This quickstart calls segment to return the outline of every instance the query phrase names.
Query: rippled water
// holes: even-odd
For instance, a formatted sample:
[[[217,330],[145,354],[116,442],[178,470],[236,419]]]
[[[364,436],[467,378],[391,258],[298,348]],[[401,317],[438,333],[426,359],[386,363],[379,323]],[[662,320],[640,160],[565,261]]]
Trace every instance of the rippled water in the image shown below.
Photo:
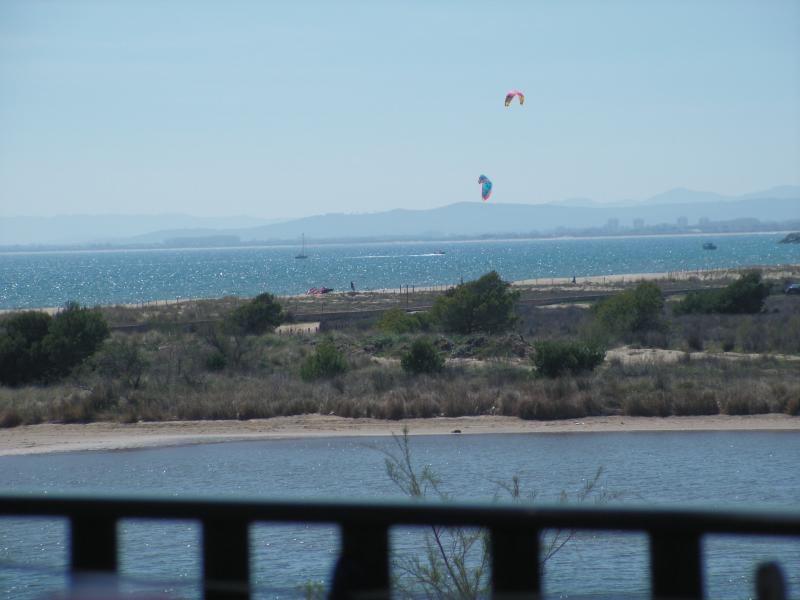
[[[729,236],[688,237],[684,236],[599,239],[492,241],[449,243],[404,243],[308,246],[308,260],[295,260],[296,248],[284,247],[184,250],[166,250],[0,254],[0,308],[58,306],[71,299],[87,305],[125,303],[182,298],[204,298],[231,295],[251,296],[266,291],[281,295],[302,293],[311,287],[325,286],[348,291],[352,280],[359,290],[449,284],[476,277],[490,270],[497,270],[506,280],[688,270],[800,263],[800,245],[780,244],[781,235],[737,235]],[[713,240],[719,249],[705,252],[701,247],[705,240]]]
[[[491,501],[498,493],[498,483],[519,475],[526,491],[535,491],[540,501],[554,501],[561,490],[575,491],[602,466],[606,489],[622,494],[618,502],[666,506],[673,504],[725,507],[797,507],[800,496],[800,435],[795,433],[737,432],[687,432],[683,433],[626,433],[452,436],[425,436],[413,439],[414,457],[421,464],[431,464],[455,498]],[[263,441],[146,450],[0,458],[1,490],[49,492],[72,491],[132,492],[181,496],[254,496],[266,498],[397,498],[397,492],[385,475],[382,453],[375,448],[388,448],[392,442],[386,438],[339,438]],[[582,534],[546,565],[545,588],[549,597],[644,597],[649,593],[646,537],[636,534],[586,534]],[[178,597],[198,597],[200,528],[190,522],[162,523],[128,521],[123,524],[121,568],[128,589],[141,589],[144,581]],[[298,586],[309,581],[329,581],[338,542],[338,531],[329,527],[259,525],[251,535],[254,582],[260,598],[299,598]],[[65,526],[63,522],[0,520],[0,598],[30,598],[65,585]],[[792,598],[800,596],[800,541],[750,540],[712,536],[703,541],[708,598],[751,598],[753,565],[767,559],[780,560],[790,580]],[[399,554],[419,547],[419,532],[403,529],[392,532],[392,545]]]

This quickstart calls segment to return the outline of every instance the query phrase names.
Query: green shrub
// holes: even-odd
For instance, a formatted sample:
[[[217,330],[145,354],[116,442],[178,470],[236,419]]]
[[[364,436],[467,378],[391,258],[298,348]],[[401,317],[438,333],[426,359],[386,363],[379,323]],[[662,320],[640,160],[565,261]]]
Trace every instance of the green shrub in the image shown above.
[[[0,383],[13,386],[36,380],[42,379],[47,371],[48,361],[42,345],[52,320],[50,316],[42,312],[29,311],[13,315],[2,323],[3,330],[0,334]]]
[[[99,312],[80,307],[77,303],[69,302],[54,318],[39,312],[25,312],[11,317],[4,321],[3,330],[0,334],[0,382],[9,385],[19,385],[28,382],[54,380],[67,375],[72,369],[94,353],[109,334],[109,330],[105,320]]]
[[[499,333],[512,327],[517,319],[514,310],[514,306],[519,297],[519,292],[510,290],[510,284],[502,280],[496,272],[492,271],[475,280],[459,285],[436,298],[432,312],[433,317],[445,331],[468,334],[480,331],[491,333]]]
[[[674,305],[673,310],[674,315],[695,314],[710,314],[717,312],[716,308],[719,302],[720,290],[699,290],[690,292],[681,300]]]
[[[51,321],[42,345],[48,359],[48,376],[55,379],[65,376],[76,366],[97,351],[102,343],[109,335],[109,328],[104,318],[99,311],[87,309],[74,302],[69,302]]]
[[[730,314],[753,314],[761,312],[765,301],[769,294],[770,286],[762,281],[761,273],[753,271],[745,274],[722,290],[719,300],[718,312]]]
[[[241,333],[248,335],[259,335],[271,331],[282,322],[283,316],[282,308],[273,295],[268,293],[262,293],[249,302],[233,310],[228,317],[228,322]]]
[[[307,358],[301,366],[300,373],[302,380],[309,381],[325,378],[332,378],[347,371],[348,367],[346,359],[343,355],[335,346],[331,339],[324,339],[316,348],[314,353]]]
[[[770,286],[762,281],[761,274],[755,270],[744,275],[721,290],[703,290],[691,292],[681,301],[675,305],[674,310],[675,315],[690,314],[709,314],[713,313],[734,314],[753,314],[761,312],[765,301],[769,294]]]
[[[228,361],[225,354],[224,354],[218,350],[213,350],[206,358],[204,363],[207,370],[217,372],[224,370],[227,365]]]
[[[650,331],[662,331],[666,326],[663,317],[664,298],[660,288],[652,282],[644,282],[631,289],[601,301],[595,305],[593,309],[596,321],[605,331],[613,336],[623,336]]]
[[[541,341],[534,344],[535,351],[534,363],[539,373],[548,377],[557,377],[566,373],[578,373],[584,371],[591,371],[603,362],[605,355],[605,350],[595,344],[579,341]]]
[[[416,339],[412,345],[410,351],[403,355],[401,361],[401,365],[404,371],[414,374],[431,373],[436,373],[441,371],[444,366],[444,359],[429,340],[425,339]]]
[[[398,334],[410,333],[429,329],[430,325],[430,316],[426,313],[409,313],[399,308],[395,308],[385,312],[375,324],[375,328],[384,332]]]

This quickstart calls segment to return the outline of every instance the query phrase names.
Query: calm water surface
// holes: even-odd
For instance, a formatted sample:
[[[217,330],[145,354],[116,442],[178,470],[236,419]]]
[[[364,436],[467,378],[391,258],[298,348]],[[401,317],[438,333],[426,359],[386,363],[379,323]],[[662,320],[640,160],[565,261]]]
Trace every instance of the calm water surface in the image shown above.
[[[426,436],[413,438],[414,459],[420,464],[430,464],[456,499],[483,500],[502,499],[498,483],[520,475],[525,491],[536,492],[539,501],[556,500],[561,490],[576,492],[599,466],[604,468],[603,487],[622,496],[615,502],[733,507],[797,507],[800,503],[800,434],[790,433],[738,432],[690,432],[682,433],[613,433],[532,435]],[[381,448],[391,448],[392,440],[384,438],[336,438],[233,443],[160,449],[0,458],[0,484],[4,490],[46,492],[80,491],[129,492],[182,496],[254,496],[266,498],[387,498],[400,496],[385,474]],[[545,586],[549,597],[640,597],[649,594],[646,538],[642,535],[584,533],[546,565]],[[156,523],[127,521],[123,524],[121,569],[129,589],[140,589],[155,578],[160,581],[154,589],[189,598],[199,595],[199,527],[189,522]],[[254,580],[260,598],[299,598],[298,586],[309,581],[329,581],[339,537],[335,528],[298,526],[257,526],[252,535]],[[31,598],[64,585],[66,527],[62,521],[0,521],[0,598]],[[792,597],[800,596],[800,542],[730,539],[717,536],[704,540],[708,598],[749,598],[753,565],[765,559],[779,559],[790,578]],[[393,547],[399,556],[419,546],[419,532],[402,528],[392,532]],[[598,589],[612,594],[596,595]]]
[[[126,303],[182,298],[208,298],[229,295],[252,296],[265,291],[280,295],[300,294],[312,287],[328,286],[336,290],[349,290],[351,280],[359,290],[450,284],[495,270],[507,280],[673,271],[800,263],[800,245],[778,243],[783,235],[748,235],[693,237],[679,236],[604,239],[490,241],[450,243],[439,242],[313,246],[307,249],[308,260],[294,260],[298,248],[282,247],[85,252],[22,253],[0,253],[0,308],[56,307],[71,299],[86,305]],[[702,242],[713,240],[719,249],[704,252]]]

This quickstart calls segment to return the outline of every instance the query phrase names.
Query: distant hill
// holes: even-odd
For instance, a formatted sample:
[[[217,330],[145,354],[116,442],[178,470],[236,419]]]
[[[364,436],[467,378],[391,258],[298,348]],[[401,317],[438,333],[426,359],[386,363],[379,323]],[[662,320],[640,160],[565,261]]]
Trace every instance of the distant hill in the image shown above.
[[[397,210],[366,214],[326,214],[258,227],[226,230],[226,234],[238,236],[242,242],[296,240],[304,233],[308,239],[410,238],[434,238],[531,233],[548,234],[564,229],[577,230],[594,228],[629,229],[636,225],[677,224],[680,218],[682,227],[699,224],[701,219],[711,221],[729,221],[739,219],[756,219],[769,222],[800,220],[800,199],[759,199],[669,205],[665,204],[614,207],[600,206],[576,207],[545,204],[535,205],[465,202],[427,210]],[[169,230],[131,238],[130,243],[156,243],[168,239],[206,236],[223,233],[204,230]]]
[[[642,200],[627,200],[604,203],[599,203],[587,198],[575,198],[557,201],[550,203],[554,205],[571,206],[637,206],[660,205],[672,205],[698,203],[726,202],[732,202],[749,199],[795,199],[800,198],[800,186],[784,185],[736,196],[727,196],[713,192],[693,190],[685,188],[675,188]]]
[[[729,197],[711,192],[699,191],[682,188],[676,188],[656,195],[640,202],[639,205],[670,205],[700,203],[709,203],[731,201],[743,198]],[[769,196],[757,195],[756,197],[760,198]]]
[[[49,244],[74,244],[107,243],[160,230],[182,230],[204,228],[209,230],[209,235],[216,235],[221,230],[266,224],[274,221],[241,216],[214,218],[197,217],[183,214],[163,214],[161,215],[62,215],[51,217],[0,217],[0,245]]]
[[[778,186],[759,192],[754,192],[738,196],[742,199],[763,198],[795,199],[800,197],[800,186],[786,185],[782,186]]]
[[[298,240],[303,233],[309,240],[441,238],[531,234],[539,235],[600,229],[607,232],[638,231],[665,223],[664,231],[682,230],[703,224],[707,231],[722,231],[708,226],[709,222],[738,221],[734,230],[744,231],[751,226],[758,228],[760,223],[782,223],[800,220],[800,186],[781,186],[768,190],[735,197],[677,188],[638,202],[615,204],[600,204],[580,197],[556,203],[531,205],[490,202],[463,202],[425,210],[398,209],[382,212],[359,214],[335,213],[277,222],[239,217],[224,219],[197,218],[184,215],[137,216],[78,216],[42,218],[0,218],[0,245],[7,246],[18,244],[78,244],[105,243],[115,245],[167,244],[177,246],[209,244],[213,245]]]

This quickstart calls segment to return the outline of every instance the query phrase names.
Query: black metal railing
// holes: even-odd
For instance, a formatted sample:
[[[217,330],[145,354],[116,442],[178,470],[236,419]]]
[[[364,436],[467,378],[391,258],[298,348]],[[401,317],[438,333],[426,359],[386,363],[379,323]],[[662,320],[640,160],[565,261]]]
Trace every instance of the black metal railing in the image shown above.
[[[540,536],[545,529],[644,532],[649,536],[651,591],[653,598],[703,598],[703,582],[701,540],[707,534],[763,535],[800,537],[800,512],[740,511],[618,508],[610,507],[577,508],[415,503],[229,500],[203,500],[69,496],[0,495],[0,516],[62,516],[70,520],[70,567],[75,581],[88,574],[117,572],[117,523],[122,519],[132,518],[196,520],[202,524],[203,591],[206,599],[238,599],[251,598],[249,528],[252,523],[326,523],[340,526],[341,546],[330,593],[331,598],[390,598],[389,530],[394,526],[423,525],[482,527],[489,532],[492,561],[491,582],[492,598],[538,598],[542,585],[539,566]],[[772,565],[772,589],[781,588]],[[780,598],[768,591],[758,597]]]

